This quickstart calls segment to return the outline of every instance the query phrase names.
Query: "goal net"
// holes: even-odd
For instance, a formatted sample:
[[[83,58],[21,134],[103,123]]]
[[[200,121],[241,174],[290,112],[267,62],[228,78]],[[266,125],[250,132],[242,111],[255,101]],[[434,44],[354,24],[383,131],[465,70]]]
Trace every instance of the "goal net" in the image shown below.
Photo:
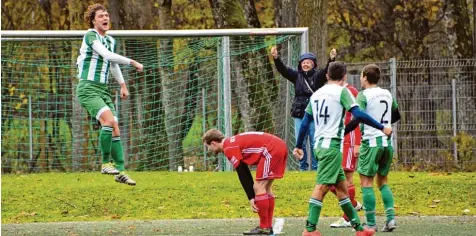
[[[276,72],[269,52],[270,46],[279,45],[282,62],[295,67],[301,50],[305,30],[280,33],[268,29],[249,33],[222,35],[200,35],[186,36],[177,30],[177,36],[155,36],[148,32],[139,31],[135,34],[127,34],[117,31],[112,33],[119,45],[118,53],[134,59],[144,64],[144,72],[137,72],[130,66],[120,66],[131,96],[124,100],[120,99],[118,85],[113,78],[109,78],[109,87],[117,110],[127,170],[176,170],[180,166],[185,169],[192,165],[194,170],[225,170],[227,166],[223,158],[211,156],[201,143],[201,135],[210,128],[218,128],[228,135],[246,131],[263,131],[275,134],[286,140],[291,152],[294,145],[294,127],[289,112],[293,89],[290,83]],[[9,36],[2,32],[1,56],[2,90],[2,173],[17,173],[59,171],[86,171],[99,170],[101,163],[101,156],[98,143],[99,123],[88,115],[85,109],[81,107],[76,97],[77,74],[76,61],[84,32],[72,32],[37,33]],[[291,157],[288,168],[297,170],[298,164]]]

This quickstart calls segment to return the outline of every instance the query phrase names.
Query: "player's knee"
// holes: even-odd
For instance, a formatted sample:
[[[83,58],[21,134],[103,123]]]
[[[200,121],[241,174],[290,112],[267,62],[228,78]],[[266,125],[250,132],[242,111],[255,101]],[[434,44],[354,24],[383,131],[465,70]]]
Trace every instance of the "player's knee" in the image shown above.
[[[256,194],[259,194],[266,193],[266,185],[265,185],[259,181],[258,181],[254,183],[253,188]]]
[[[387,178],[388,177],[384,176],[377,175],[377,182],[376,180],[378,188],[380,188],[384,185],[387,184]]]
[[[103,120],[103,121],[102,125],[105,126],[113,127],[117,125],[117,121],[115,121],[112,117],[111,119],[107,119]]]
[[[322,193],[325,193],[329,191],[329,186],[327,185],[321,184],[323,185],[317,185],[317,189]]]

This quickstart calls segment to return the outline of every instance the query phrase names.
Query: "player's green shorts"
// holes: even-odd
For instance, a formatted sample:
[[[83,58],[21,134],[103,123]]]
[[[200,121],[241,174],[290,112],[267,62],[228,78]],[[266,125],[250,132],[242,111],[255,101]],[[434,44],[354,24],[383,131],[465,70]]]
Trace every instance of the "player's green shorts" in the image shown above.
[[[333,147],[327,148],[321,148],[317,147],[319,148],[314,149],[315,156],[317,157],[319,165],[318,166],[317,184],[326,184],[328,185],[335,184],[341,181],[345,181],[346,179],[342,166],[342,154],[339,149]]]
[[[393,146],[384,147],[380,146],[376,147],[369,147],[368,142],[362,142],[360,149],[360,155],[359,153],[357,172],[363,175],[372,177],[376,175],[377,173],[382,176],[387,176],[389,172],[392,161],[393,155]]]
[[[80,80],[77,86],[77,96],[80,103],[88,112],[91,116],[99,120],[99,116],[107,109],[111,110],[115,117],[117,116],[111,94],[107,88],[107,84],[103,84],[91,81],[84,80]]]

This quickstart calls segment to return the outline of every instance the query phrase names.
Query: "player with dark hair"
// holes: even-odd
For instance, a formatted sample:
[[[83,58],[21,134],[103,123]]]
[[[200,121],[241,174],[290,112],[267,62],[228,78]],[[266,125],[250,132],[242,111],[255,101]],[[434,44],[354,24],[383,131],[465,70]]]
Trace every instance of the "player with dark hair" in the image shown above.
[[[360,129],[358,126],[355,130],[349,133],[345,134],[343,141],[342,161],[342,165],[347,181],[349,197],[350,200],[355,209],[358,211],[362,209],[362,204],[355,200],[355,187],[353,183],[353,177],[356,167],[357,160],[359,153],[361,141],[361,134]],[[333,228],[352,227],[348,217],[344,213],[343,216],[338,220],[330,225]],[[346,82],[345,81],[344,85],[351,93],[355,98],[358,94],[358,90],[354,87]],[[347,125],[352,119],[352,115],[349,111],[345,113],[344,124]],[[331,186],[330,191],[336,194],[335,186]]]
[[[390,138],[380,130],[365,124],[361,124],[362,138],[362,142],[357,170],[360,175],[364,207],[368,226],[377,230],[375,215],[376,202],[373,184],[375,177],[384,205],[387,219],[382,230],[384,232],[391,232],[397,227],[395,219],[394,201],[393,194],[388,184],[388,175],[392,161],[393,155],[393,146]],[[374,64],[369,64],[363,68],[360,80],[364,90],[359,93],[357,97],[357,102],[362,109],[370,116],[379,121],[383,125],[388,127],[400,119],[400,114],[398,108],[398,104],[389,91],[381,88],[377,85],[380,79],[381,72],[379,67]],[[351,121],[346,128],[346,132],[349,132],[357,126],[358,121]]]
[[[323,204],[323,200],[330,187],[334,185],[336,189],[336,195],[339,200],[339,204],[344,212],[349,218],[352,225],[356,231],[356,236],[365,235],[373,235],[376,230],[361,226],[360,220],[349,198],[346,179],[342,166],[342,157],[341,148],[344,131],[343,119],[345,114],[345,110],[349,111],[356,119],[382,131],[389,136],[393,130],[389,127],[385,127],[360,110],[349,90],[343,86],[346,79],[346,67],[343,62],[337,61],[330,64],[327,75],[328,83],[313,94],[307,107],[306,112],[300,130],[296,147],[293,153],[298,159],[302,158],[302,151],[303,139],[310,123],[314,119],[315,129],[315,147],[314,151],[319,162],[317,181],[309,202],[309,215],[306,223],[306,227],[301,235],[306,236],[317,236],[322,235],[316,229]]]

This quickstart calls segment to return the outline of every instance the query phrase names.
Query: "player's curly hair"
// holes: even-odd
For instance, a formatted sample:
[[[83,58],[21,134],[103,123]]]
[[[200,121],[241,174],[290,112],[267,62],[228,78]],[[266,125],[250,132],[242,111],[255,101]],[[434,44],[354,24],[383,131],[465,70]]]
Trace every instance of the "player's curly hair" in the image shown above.
[[[225,137],[219,130],[215,129],[210,129],[204,134],[202,138],[202,142],[205,144],[210,145],[212,141],[218,142],[222,142],[221,141],[226,138]]]
[[[94,24],[91,22],[95,19],[95,15],[96,11],[100,10],[107,11],[107,10],[103,5],[96,3],[97,4],[89,5],[87,11],[85,12],[84,19],[89,26],[90,28],[94,28]]]
[[[381,72],[379,66],[375,64],[368,64],[370,65],[366,65],[363,69],[362,75],[367,78],[367,81],[371,84],[377,84],[380,78],[381,74]]]

